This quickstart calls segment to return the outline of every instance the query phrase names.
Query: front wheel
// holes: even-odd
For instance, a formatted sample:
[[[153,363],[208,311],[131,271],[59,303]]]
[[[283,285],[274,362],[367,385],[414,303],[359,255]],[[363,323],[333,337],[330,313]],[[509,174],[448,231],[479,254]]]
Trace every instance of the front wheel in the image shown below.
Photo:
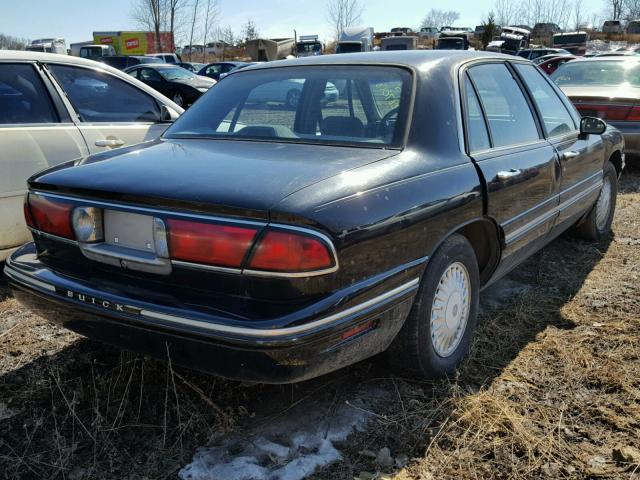
[[[452,235],[438,249],[429,262],[411,311],[403,327],[389,350],[393,363],[402,371],[426,378],[442,377],[452,374],[467,353],[475,329],[479,298],[479,273],[475,252],[466,238],[460,235]]]
[[[611,162],[606,162],[603,171],[603,184],[599,195],[591,210],[585,219],[578,227],[578,231],[581,236],[590,240],[597,240],[601,239],[610,233],[612,223],[615,211],[618,188],[618,182],[617,171]]]

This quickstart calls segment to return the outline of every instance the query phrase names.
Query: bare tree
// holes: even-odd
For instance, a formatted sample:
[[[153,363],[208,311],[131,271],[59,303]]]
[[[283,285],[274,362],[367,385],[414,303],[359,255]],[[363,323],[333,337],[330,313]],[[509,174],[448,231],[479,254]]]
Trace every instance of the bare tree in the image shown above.
[[[160,35],[160,31],[170,31],[174,38],[174,42],[176,42],[177,32],[181,17],[180,13],[186,5],[188,0],[136,0],[132,9],[131,16],[142,29],[149,31],[153,31],[156,33],[155,46],[158,52],[161,48]]]
[[[193,7],[193,13],[191,27],[190,31],[189,48],[189,61],[192,61],[193,51],[193,41],[196,24],[198,10],[199,0],[194,0]]]
[[[156,52],[161,52],[160,33],[163,21],[163,12],[164,0],[137,0],[131,15],[135,21],[147,30],[155,32],[155,38],[154,40]]]
[[[259,32],[257,27],[255,23],[252,19],[248,19],[246,23],[243,25],[241,34],[245,43],[250,40],[253,40],[259,38]]]
[[[582,0],[575,0],[574,2],[572,16],[572,21],[575,31],[579,31],[582,25],[584,25],[586,20],[585,15],[583,9]]]
[[[508,26],[518,22],[516,21],[521,17],[520,3],[512,0],[496,0],[493,10],[495,14],[496,23],[501,26]]]
[[[23,38],[19,38],[3,34],[0,34],[0,50],[6,49],[9,50],[24,50],[26,46],[30,43],[29,40]]]
[[[329,0],[327,4],[327,18],[331,26],[334,31],[335,39],[339,39],[341,34],[344,30],[346,28],[353,26],[361,21],[364,7],[360,4],[359,0]]]
[[[434,27],[441,28],[444,26],[450,26],[457,21],[460,17],[459,12],[452,10],[448,11],[437,9],[431,9],[424,18],[421,24],[421,27]]]
[[[219,14],[217,0],[207,0],[206,12],[204,21],[203,42],[203,57],[202,62],[205,63],[206,61],[207,41],[207,37],[212,30],[214,30],[211,26],[215,25],[215,21]]]

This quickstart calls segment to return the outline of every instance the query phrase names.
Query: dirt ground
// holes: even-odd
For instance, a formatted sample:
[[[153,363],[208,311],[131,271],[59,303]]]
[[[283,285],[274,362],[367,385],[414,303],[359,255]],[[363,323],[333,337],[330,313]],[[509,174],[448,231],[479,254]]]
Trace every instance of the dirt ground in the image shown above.
[[[335,443],[343,458],[312,473],[312,479],[577,478],[640,478],[640,168],[623,175],[612,237],[595,245],[566,235],[550,245],[490,291],[484,293],[482,318],[472,351],[455,378],[437,382],[415,381],[389,369],[383,356],[298,385],[276,386],[241,384],[179,368],[86,340],[24,310],[11,296],[4,281],[0,281],[0,478],[83,479],[87,478],[148,479],[175,478],[200,446],[218,444],[227,438],[237,438],[287,416],[294,408],[325,409],[329,418],[337,405],[367,410],[368,426]]]

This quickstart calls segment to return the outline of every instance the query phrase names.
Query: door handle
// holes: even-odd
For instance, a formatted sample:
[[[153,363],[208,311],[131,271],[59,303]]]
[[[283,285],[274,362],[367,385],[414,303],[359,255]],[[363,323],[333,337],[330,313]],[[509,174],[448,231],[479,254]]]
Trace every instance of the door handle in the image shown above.
[[[578,157],[580,154],[580,152],[574,151],[566,151],[562,153],[561,158],[564,160],[569,160]]]
[[[498,171],[496,175],[498,180],[503,181],[511,179],[518,176],[522,173],[521,170],[517,169],[511,169],[508,171]]]
[[[100,139],[95,141],[95,145],[99,147],[119,147],[124,145],[125,143],[123,140],[119,139]]]

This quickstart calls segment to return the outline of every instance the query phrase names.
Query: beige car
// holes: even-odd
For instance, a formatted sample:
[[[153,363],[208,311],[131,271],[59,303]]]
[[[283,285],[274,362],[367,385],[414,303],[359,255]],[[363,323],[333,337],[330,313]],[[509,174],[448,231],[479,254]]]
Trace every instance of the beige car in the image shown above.
[[[30,236],[23,219],[22,206],[27,178],[38,171],[63,162],[99,152],[156,138],[183,112],[182,108],[148,86],[128,75],[106,65],[72,56],[20,51],[0,51],[0,262],[14,249],[30,240]]]

